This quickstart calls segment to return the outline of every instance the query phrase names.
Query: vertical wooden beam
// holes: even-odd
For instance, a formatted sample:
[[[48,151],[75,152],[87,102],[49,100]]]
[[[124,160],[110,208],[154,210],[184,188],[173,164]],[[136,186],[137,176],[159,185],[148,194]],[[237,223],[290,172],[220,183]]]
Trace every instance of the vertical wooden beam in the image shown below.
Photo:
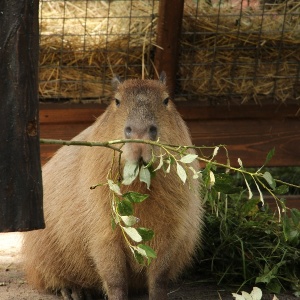
[[[159,74],[163,71],[165,71],[167,76],[167,84],[169,88],[169,91],[172,97],[174,96],[176,84],[176,76],[178,69],[179,47],[179,43],[181,32],[183,14],[184,6],[184,0],[159,0],[159,12],[157,28],[157,45],[160,46],[156,48],[155,57],[154,61],[155,67]]]
[[[44,227],[44,222],[42,206],[42,182],[40,162],[38,104],[38,49],[39,38],[38,15],[38,0],[1,0],[0,15],[0,142],[0,232],[32,230]]]

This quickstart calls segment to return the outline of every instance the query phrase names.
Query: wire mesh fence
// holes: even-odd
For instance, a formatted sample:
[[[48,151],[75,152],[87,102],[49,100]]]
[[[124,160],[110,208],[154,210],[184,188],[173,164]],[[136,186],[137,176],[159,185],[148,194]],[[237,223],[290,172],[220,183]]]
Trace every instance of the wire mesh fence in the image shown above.
[[[198,98],[200,94],[204,99],[216,102],[232,101],[245,102],[277,101],[300,100],[300,1],[265,2],[257,0],[236,0],[220,2],[215,0],[204,2],[187,0],[185,9],[184,30],[182,37],[181,81],[182,93],[190,97]]]
[[[70,1],[42,0],[40,4],[40,81],[39,90],[41,99],[71,99],[75,100],[90,99],[106,99],[110,93],[113,74],[118,74],[124,78],[141,76],[141,72],[150,69],[152,46],[154,42],[154,24],[157,17],[155,13],[157,1],[84,1],[74,0]],[[151,74],[145,74],[146,78]]]
[[[176,95],[178,100],[183,99],[199,101],[206,105],[210,103],[225,103],[232,101],[238,103],[272,101],[291,102],[300,101],[300,0],[265,2],[254,0],[202,0],[186,0],[185,4],[180,49],[179,68]],[[110,84],[113,74],[119,74],[122,78],[139,77],[152,77],[155,71],[153,62],[156,46],[156,24],[159,17],[158,8],[159,0],[125,0],[105,1],[87,0],[83,1],[75,0],[70,1],[40,0],[40,80],[39,91],[41,100],[83,100],[104,101],[109,97],[111,90]]]

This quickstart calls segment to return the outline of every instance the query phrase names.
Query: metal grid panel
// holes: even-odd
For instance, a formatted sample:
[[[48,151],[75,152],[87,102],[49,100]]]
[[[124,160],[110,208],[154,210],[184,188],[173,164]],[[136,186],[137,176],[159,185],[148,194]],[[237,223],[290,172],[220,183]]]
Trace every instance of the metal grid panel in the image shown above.
[[[253,0],[234,0],[221,2],[217,0],[185,0],[178,79],[177,98],[199,101],[205,104],[211,103],[244,102],[300,101],[300,0],[290,0],[275,4]],[[158,0],[116,0],[112,1],[80,0],[61,1],[55,0],[40,0],[40,100],[90,100],[103,101],[109,97],[111,89],[110,81],[114,73],[124,77],[153,77],[153,58],[155,53],[156,23],[158,16]]]
[[[182,96],[191,99],[196,99],[200,101],[215,103],[234,102],[242,103],[249,102],[300,101],[300,2],[296,0],[269,3],[256,0],[208,1],[196,0],[186,0],[181,50],[180,83]]]
[[[68,1],[48,0],[40,0],[40,80],[39,91],[41,100],[68,99],[76,100],[89,99],[104,100],[110,95],[112,74],[118,74],[124,78],[140,76],[143,71],[147,77],[150,69],[154,31],[153,25],[156,19],[157,1],[134,1],[130,0],[100,1],[88,1],[72,0]]]

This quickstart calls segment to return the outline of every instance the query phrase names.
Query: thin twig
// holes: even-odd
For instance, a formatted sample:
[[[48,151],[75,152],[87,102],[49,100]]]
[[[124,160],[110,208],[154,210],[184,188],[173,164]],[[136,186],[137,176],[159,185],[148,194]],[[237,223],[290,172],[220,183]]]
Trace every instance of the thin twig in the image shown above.
[[[191,149],[197,150],[206,149],[215,149],[215,147],[197,146],[184,146],[168,144],[160,143],[158,139],[158,141],[145,140],[139,139],[122,139],[103,142],[74,141],[49,139],[40,139],[40,144],[51,144],[73,146],[84,146],[93,147],[97,146],[109,148],[113,150],[117,151],[121,153],[124,152],[120,148],[112,146],[121,144],[121,146],[127,143],[141,143],[159,147],[162,148],[168,152],[172,151],[179,154],[184,154],[186,150]],[[228,164],[224,164],[201,157],[198,156],[198,160],[206,163],[210,163],[218,167],[229,169],[236,172],[249,175],[252,177],[264,178],[262,173],[248,171],[243,168],[239,168],[233,167]],[[277,183],[300,189],[300,185],[296,185],[285,182],[280,180],[274,179]],[[225,148],[224,144],[219,146]]]
[[[53,144],[57,145],[76,146],[86,146],[90,147],[99,146],[109,148],[111,149],[122,153],[122,151],[120,148],[114,147],[113,148],[112,144],[120,144],[122,142],[116,143],[115,142],[114,140],[113,143],[109,142],[96,142],[80,141],[66,140],[46,139],[40,139],[40,144]]]

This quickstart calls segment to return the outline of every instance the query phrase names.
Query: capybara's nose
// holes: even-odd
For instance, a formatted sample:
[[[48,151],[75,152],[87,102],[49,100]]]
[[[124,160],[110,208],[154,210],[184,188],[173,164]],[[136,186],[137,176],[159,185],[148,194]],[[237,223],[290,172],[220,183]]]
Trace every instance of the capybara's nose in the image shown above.
[[[156,140],[157,138],[158,131],[156,126],[155,125],[151,125],[149,128],[149,133],[148,131],[149,137],[149,139],[152,140]]]
[[[136,128],[133,126],[126,126],[124,130],[125,138],[130,139],[143,139],[156,140],[158,135],[158,131],[157,126],[152,124],[153,125],[147,126],[144,128],[136,127]]]
[[[130,126],[126,126],[124,130],[125,137],[128,139],[131,139],[132,132],[132,128]]]

